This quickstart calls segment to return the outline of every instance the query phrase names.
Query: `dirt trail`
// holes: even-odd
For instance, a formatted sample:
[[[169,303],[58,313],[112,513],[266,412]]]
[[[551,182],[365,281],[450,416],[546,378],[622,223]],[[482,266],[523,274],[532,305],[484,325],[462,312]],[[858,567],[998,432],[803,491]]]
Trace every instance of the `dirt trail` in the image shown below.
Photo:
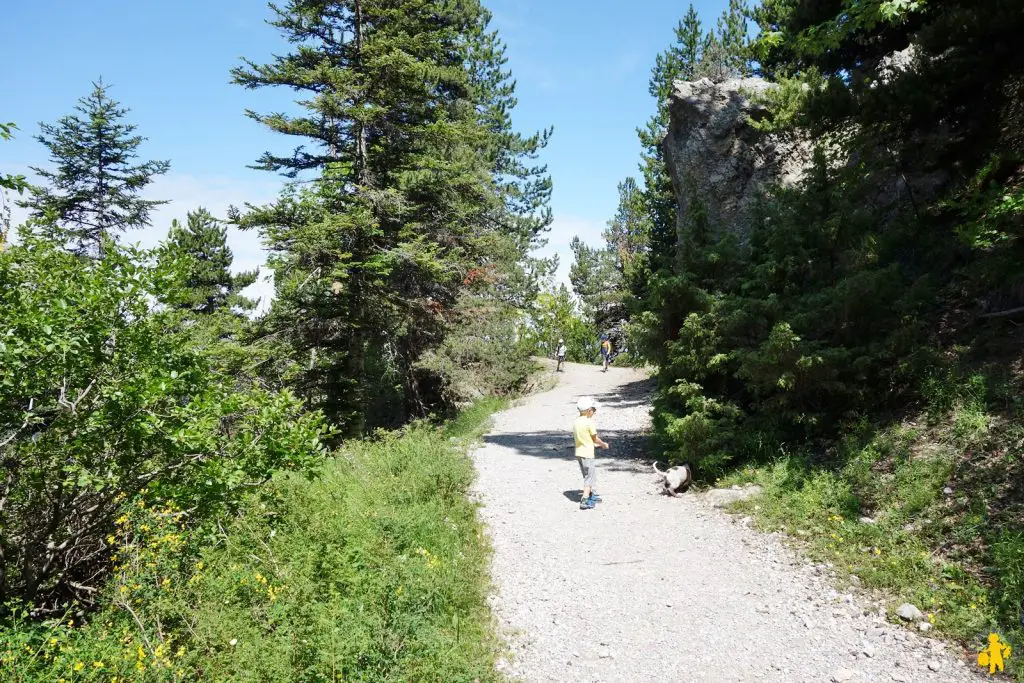
[[[475,493],[495,549],[492,572],[496,590],[492,603],[513,653],[498,666],[507,674],[530,681],[711,681],[808,681],[974,681],[982,678],[941,644],[884,621],[853,596],[840,592],[771,536],[755,532],[691,494],[675,499],[657,494],[657,481],[644,458],[644,435],[649,427],[650,384],[638,371],[569,365],[554,388],[496,416],[493,430],[473,455],[479,475]],[[596,417],[599,433],[613,448],[600,452],[597,487],[604,500],[595,510],[578,510],[581,479],[568,432],[579,395],[594,395],[601,405]]]

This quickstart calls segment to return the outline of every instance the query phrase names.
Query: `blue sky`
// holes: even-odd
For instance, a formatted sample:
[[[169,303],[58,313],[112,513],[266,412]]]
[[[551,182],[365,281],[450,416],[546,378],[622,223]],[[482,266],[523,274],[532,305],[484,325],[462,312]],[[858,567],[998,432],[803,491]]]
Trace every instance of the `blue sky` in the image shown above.
[[[142,158],[171,160],[171,171],[150,188],[149,196],[172,201],[155,215],[152,228],[129,235],[128,240],[151,244],[165,236],[170,220],[201,204],[221,216],[228,205],[271,200],[280,186],[279,177],[245,168],[265,149],[286,150],[292,141],[270,134],[242,114],[246,108],[262,111],[288,108],[288,92],[248,91],[229,83],[229,70],[243,56],[259,62],[288,49],[275,30],[263,21],[270,15],[263,2],[248,0],[185,0],[163,3],[122,0],[67,2],[45,1],[9,3],[0,16],[0,121],[14,121],[20,129],[14,142],[0,144],[0,171],[26,173],[28,166],[47,165],[46,151],[34,138],[40,122],[51,122],[68,113],[99,77],[111,85],[110,95],[132,110],[128,118],[148,140],[141,148]],[[568,270],[568,243],[575,234],[595,244],[617,205],[616,183],[636,172],[640,149],[634,132],[654,110],[646,85],[655,56],[673,40],[672,30],[689,3],[649,0],[624,5],[620,0],[485,0],[508,47],[509,67],[518,83],[519,106],[513,115],[516,127],[525,132],[554,125],[554,138],[542,156],[554,179],[554,218],[548,251],[562,254],[561,278]],[[230,234],[238,269],[260,265],[264,258],[256,234]],[[712,26],[728,0],[700,0],[694,3],[707,28]]]

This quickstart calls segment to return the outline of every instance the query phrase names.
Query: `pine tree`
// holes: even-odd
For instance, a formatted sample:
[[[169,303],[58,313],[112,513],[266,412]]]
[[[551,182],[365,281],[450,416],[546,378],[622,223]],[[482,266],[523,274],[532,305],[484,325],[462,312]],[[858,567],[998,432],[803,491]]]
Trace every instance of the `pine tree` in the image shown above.
[[[574,237],[570,245],[574,255],[574,261],[570,268],[569,278],[574,292],[581,302],[583,311],[598,332],[605,332],[608,326],[618,322],[621,316],[620,303],[622,298],[621,285],[621,275],[616,268],[615,253],[606,248],[593,248],[588,246],[578,237]]]
[[[258,275],[257,271],[231,274],[233,255],[227,244],[227,233],[224,225],[203,208],[187,213],[186,225],[182,226],[176,219],[172,222],[168,237],[168,246],[173,256],[187,259],[188,275],[183,284],[180,299],[175,304],[178,308],[196,314],[211,314],[225,310],[252,310],[257,303],[239,294],[242,290],[254,283]]]
[[[676,80],[693,80],[706,77],[719,81],[751,73],[746,0],[730,0],[729,6],[718,19],[716,32],[705,32],[692,4],[675,31],[675,42],[655,60],[648,91],[656,98],[656,111],[645,127],[637,130],[642,146],[641,170],[645,186],[639,195],[639,214],[645,214],[646,248],[635,261],[628,283],[633,300],[629,308],[646,310],[658,314],[663,307],[658,290],[659,283],[670,281],[678,267],[677,208],[675,193],[660,146],[669,120],[668,101]]]
[[[648,250],[651,224],[650,216],[647,214],[642,190],[638,186],[634,178],[630,177],[618,185],[619,201],[616,215],[609,221],[603,237],[610,251],[614,254],[616,267],[623,276],[629,276],[637,259]]]
[[[729,6],[717,20],[717,33],[715,40],[721,51],[721,55],[718,59],[727,78],[749,75],[752,71],[750,62],[751,54],[747,19],[750,13],[746,0],[729,0]]]
[[[248,114],[272,130],[304,138],[308,142],[287,156],[265,153],[257,166],[294,177],[313,174],[311,183],[289,188],[278,202],[236,217],[242,227],[260,229],[270,250],[278,297],[264,324],[270,333],[290,340],[295,385],[317,406],[327,410],[351,435],[365,432],[367,415],[392,416],[423,403],[413,366],[424,350],[440,344],[446,329],[444,312],[454,306],[467,275],[475,266],[502,267],[520,261],[550,219],[545,209],[551,186],[543,169],[524,165],[546,141],[547,133],[524,139],[511,131],[508,112],[515,103],[499,40],[486,29],[490,16],[477,2],[408,1],[399,8],[385,0],[293,0],[276,9],[274,24],[290,43],[303,47],[264,66],[248,61],[233,71],[235,82],[249,88],[285,86],[308,94],[299,116]]]
[[[704,34],[703,27],[695,8],[691,4],[683,18],[674,30],[676,43],[657,56],[649,87],[650,94],[657,99],[659,116],[663,117],[665,113],[664,103],[671,93],[673,80],[692,80],[697,66],[701,61],[707,38]]]
[[[122,120],[129,111],[107,96],[108,87],[100,80],[89,95],[81,99],[75,109],[81,116],[74,114],[63,117],[55,124],[40,124],[41,134],[35,138],[49,149],[54,169],[32,168],[46,182],[46,186],[31,189],[31,198],[18,204],[31,210],[31,216],[41,221],[50,235],[68,244],[78,253],[102,257],[105,243],[116,238],[117,232],[149,226],[150,209],[166,202],[142,199],[139,194],[158,175],[170,169],[168,161],[152,161],[136,164],[137,150],[144,138],[133,133],[137,127]]]

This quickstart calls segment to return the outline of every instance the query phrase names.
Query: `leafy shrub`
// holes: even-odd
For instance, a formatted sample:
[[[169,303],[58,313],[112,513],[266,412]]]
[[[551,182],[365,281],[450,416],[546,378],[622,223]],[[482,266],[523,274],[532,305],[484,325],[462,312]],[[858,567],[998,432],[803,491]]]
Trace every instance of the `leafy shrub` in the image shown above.
[[[489,412],[477,409],[450,431],[418,425],[368,441],[350,443],[327,462],[315,481],[292,473],[281,474],[242,505],[234,518],[212,537],[187,531],[180,509],[152,499],[140,500],[118,521],[116,574],[105,592],[106,607],[86,621],[15,622],[0,634],[0,661],[16,681],[51,681],[63,677],[70,681],[148,680],[495,681],[493,662],[496,651],[486,602],[488,547],[467,492],[474,474],[470,460],[449,442],[450,434],[473,435]]]
[[[560,339],[564,340],[566,347],[566,358],[569,362],[582,363],[594,362],[598,356],[597,334],[594,328],[585,318],[569,291],[563,284],[538,295],[519,330],[519,346],[525,354],[554,357]]]
[[[464,295],[454,309],[450,328],[442,343],[436,348],[427,350],[416,364],[424,402],[422,414],[430,411],[447,415],[486,396],[509,396],[521,390],[534,370],[527,351],[516,342],[517,311],[496,298]]]
[[[217,375],[175,327],[176,316],[151,310],[156,297],[175,282],[169,272],[147,266],[145,254],[111,248],[103,260],[82,259],[42,241],[32,240],[0,252],[0,457],[4,471],[0,499],[0,604],[15,599],[43,614],[57,610],[74,598],[90,604],[107,573],[112,546],[107,540],[122,506],[144,490],[187,511],[188,524],[195,526],[233,509],[245,491],[260,484],[279,468],[304,469],[318,462],[323,452],[319,439],[328,431],[316,414],[303,414],[300,402],[290,394],[238,388],[232,379]]]

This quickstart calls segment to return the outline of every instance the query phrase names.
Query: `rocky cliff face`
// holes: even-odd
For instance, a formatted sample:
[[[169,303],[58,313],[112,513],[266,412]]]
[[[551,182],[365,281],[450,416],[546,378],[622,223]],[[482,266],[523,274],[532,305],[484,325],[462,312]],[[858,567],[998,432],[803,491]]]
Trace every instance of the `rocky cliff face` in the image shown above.
[[[762,79],[746,78],[715,83],[708,79],[689,82],[677,82],[670,100],[670,124],[662,146],[679,205],[679,230],[686,230],[690,209],[695,201],[701,202],[707,213],[710,228],[714,233],[731,232],[744,239],[749,233],[753,210],[759,194],[774,184],[791,185],[798,181],[811,162],[810,142],[789,136],[763,133],[749,123],[766,115],[764,108],[752,101],[751,96],[776,86]]]

